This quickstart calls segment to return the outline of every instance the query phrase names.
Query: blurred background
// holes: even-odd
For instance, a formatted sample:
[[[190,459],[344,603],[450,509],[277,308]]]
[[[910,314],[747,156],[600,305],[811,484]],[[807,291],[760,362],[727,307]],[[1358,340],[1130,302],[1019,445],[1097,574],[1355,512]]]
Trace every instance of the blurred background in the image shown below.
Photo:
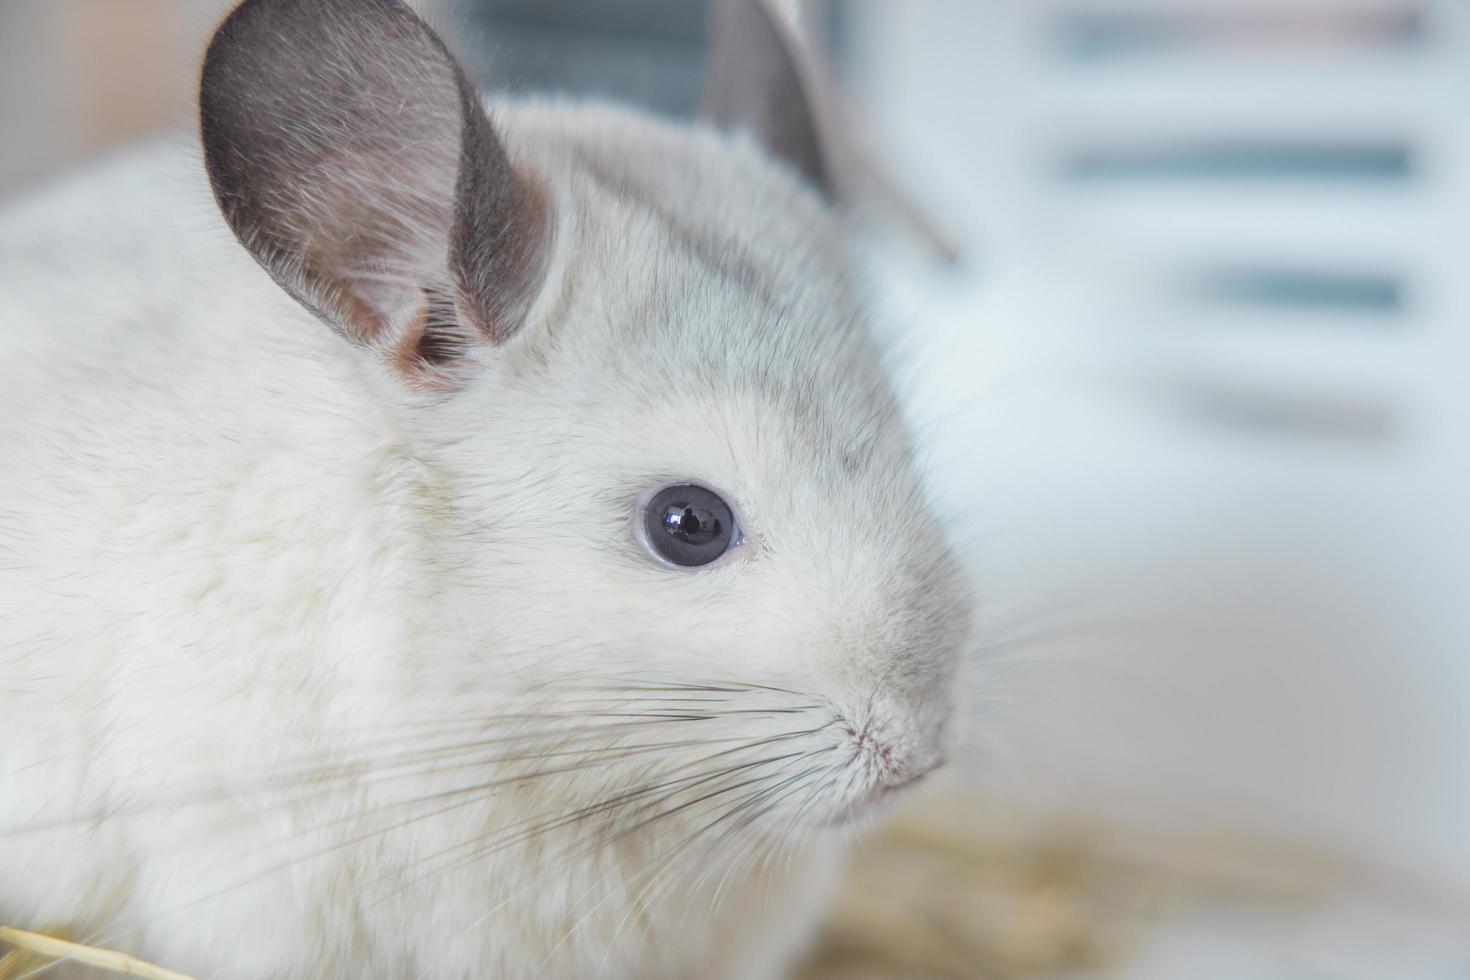
[[[965,759],[859,853],[812,977],[1065,977],[1433,980],[1470,977],[1470,437],[1470,278],[1461,269],[1470,250],[1470,2],[1448,0],[830,0],[799,5],[813,55],[824,61],[844,127],[921,219],[924,235],[877,199],[857,201],[852,240],[880,305],[893,368],[926,451],[928,480],[982,586],[984,635],[973,682],[972,740]],[[0,0],[0,198],[128,141],[189,125],[196,60],[225,0]],[[427,5],[493,89],[600,95],[681,117],[695,112],[704,73],[706,10],[695,0],[449,0]]]

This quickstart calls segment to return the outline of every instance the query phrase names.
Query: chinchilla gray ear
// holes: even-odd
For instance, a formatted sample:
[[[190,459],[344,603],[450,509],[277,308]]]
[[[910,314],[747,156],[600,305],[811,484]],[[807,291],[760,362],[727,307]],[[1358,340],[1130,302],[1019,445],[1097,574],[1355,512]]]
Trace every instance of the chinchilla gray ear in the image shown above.
[[[831,162],[825,148],[824,120],[814,67],[806,60],[794,22],[776,11],[773,0],[712,0],[710,54],[702,112],[716,124],[732,130],[750,130],[771,153],[793,165],[830,198],[836,196]]]
[[[206,55],[201,84],[201,131],[207,171],[220,208],[239,239],[285,290],[352,342],[382,354],[399,374],[418,387],[449,388],[463,378],[473,347],[504,344],[521,325],[540,286],[549,236],[546,198],[533,181],[513,168],[469,81],[437,36],[400,0],[245,0],[220,27]]]

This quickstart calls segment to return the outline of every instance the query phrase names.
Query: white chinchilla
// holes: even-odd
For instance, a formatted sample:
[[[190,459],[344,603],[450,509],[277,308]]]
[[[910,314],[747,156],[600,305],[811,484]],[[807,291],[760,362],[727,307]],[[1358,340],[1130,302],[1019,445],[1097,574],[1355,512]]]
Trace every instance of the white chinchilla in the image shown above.
[[[715,58],[715,116],[763,141],[589,104],[480,101],[435,35],[399,0],[246,0],[221,27],[204,61],[201,149],[147,147],[11,207],[0,233],[0,923],[34,929],[63,923],[73,938],[206,977],[771,977],[783,974],[810,938],[849,828],[895,790],[939,764],[954,741],[960,653],[969,631],[970,596],[914,478],[909,440],[882,373],[820,183],[824,171],[796,75],[772,48]],[[743,45],[779,41],[758,8],[734,2],[719,14]]]

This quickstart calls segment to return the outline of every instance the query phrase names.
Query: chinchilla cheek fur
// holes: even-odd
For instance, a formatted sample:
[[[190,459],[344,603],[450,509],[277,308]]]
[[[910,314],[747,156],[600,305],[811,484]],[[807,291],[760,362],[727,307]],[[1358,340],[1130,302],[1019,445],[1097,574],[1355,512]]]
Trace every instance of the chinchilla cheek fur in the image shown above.
[[[247,0],[220,28],[204,62],[200,147],[147,146],[14,204],[0,218],[0,808],[0,922],[31,928],[63,923],[70,937],[206,977],[778,977],[809,943],[846,841],[888,797],[943,762],[957,738],[954,697],[973,602],[915,477],[912,451],[841,248],[830,174],[781,31],[753,5],[717,3],[713,117],[733,133],[592,103],[480,100],[437,36],[397,0]]]

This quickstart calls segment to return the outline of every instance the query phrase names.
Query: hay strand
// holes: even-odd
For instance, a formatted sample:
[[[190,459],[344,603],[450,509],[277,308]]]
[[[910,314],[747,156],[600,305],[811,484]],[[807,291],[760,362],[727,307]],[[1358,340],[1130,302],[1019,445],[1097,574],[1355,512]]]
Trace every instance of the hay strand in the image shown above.
[[[151,980],[193,980],[188,976],[153,965],[116,951],[91,947],[44,935],[0,925],[0,944],[12,946],[17,950],[55,960],[63,959],[119,974],[124,974]],[[0,960],[0,978],[5,978],[7,971],[22,959],[13,953]]]

